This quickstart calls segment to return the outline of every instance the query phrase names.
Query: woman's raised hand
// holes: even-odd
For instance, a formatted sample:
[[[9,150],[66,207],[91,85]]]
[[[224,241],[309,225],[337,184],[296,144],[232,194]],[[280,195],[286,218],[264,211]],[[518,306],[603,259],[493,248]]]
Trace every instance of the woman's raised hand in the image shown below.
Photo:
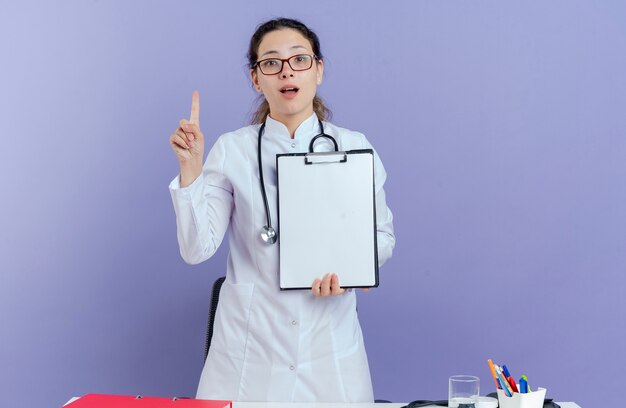
[[[170,144],[179,161],[180,167],[180,183],[181,187],[185,187],[191,184],[202,172],[202,165],[204,150],[204,137],[200,129],[199,116],[200,104],[198,91],[194,91],[192,97],[191,111],[189,120],[184,119],[180,120],[178,128],[170,135]]]

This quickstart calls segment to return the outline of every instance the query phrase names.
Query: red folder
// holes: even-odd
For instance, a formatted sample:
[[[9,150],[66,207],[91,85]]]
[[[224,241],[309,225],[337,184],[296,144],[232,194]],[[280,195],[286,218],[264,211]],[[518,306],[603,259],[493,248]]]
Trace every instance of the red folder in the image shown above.
[[[151,397],[135,396],[127,396],[100,394],[88,394],[65,406],[71,408],[232,408],[232,401],[168,398]]]

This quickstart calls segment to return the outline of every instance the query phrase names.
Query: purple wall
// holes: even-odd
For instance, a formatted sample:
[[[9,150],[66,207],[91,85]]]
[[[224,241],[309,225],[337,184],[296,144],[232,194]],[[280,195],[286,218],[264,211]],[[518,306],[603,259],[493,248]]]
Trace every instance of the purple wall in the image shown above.
[[[380,289],[360,296],[360,310],[377,397],[401,401],[419,398],[446,398],[449,374],[479,374],[485,394],[494,390],[485,360],[502,361],[559,400],[574,400],[586,408],[617,404],[626,337],[626,189],[626,3],[619,1],[481,1],[311,2],[307,4],[268,0],[260,7],[244,1],[219,2],[114,1],[8,2],[0,7],[0,99],[2,196],[0,218],[0,406],[57,407],[72,396],[90,392],[193,396],[199,378],[210,285],[225,269],[226,247],[202,266],[188,267],[178,256],[174,215],[166,185],[178,170],[167,140],[171,131],[188,112],[193,88],[201,91],[203,129],[209,139],[243,125],[255,98],[244,67],[247,41],[258,22],[279,15],[299,17],[319,32],[327,59],[326,78],[320,91],[335,111],[334,123],[365,132],[381,154],[389,174],[386,194],[396,219],[397,245],[394,258],[383,268]]]

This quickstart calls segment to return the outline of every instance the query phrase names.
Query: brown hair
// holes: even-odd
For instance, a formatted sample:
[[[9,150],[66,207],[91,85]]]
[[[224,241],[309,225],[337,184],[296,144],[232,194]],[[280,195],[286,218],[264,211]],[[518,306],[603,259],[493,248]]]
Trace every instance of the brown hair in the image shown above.
[[[266,22],[258,26],[250,41],[248,52],[248,63],[250,69],[256,69],[256,64],[258,57],[258,48],[263,38],[267,33],[281,29],[292,29],[297,31],[305,37],[311,44],[312,50],[318,60],[323,60],[319,40],[316,34],[305,25],[298,20],[285,18],[278,18]],[[255,112],[251,117],[251,124],[257,124],[263,123],[270,112],[269,104],[262,95],[258,98],[260,102]],[[331,111],[317,94],[313,100],[313,109],[320,120],[327,120],[332,116]]]

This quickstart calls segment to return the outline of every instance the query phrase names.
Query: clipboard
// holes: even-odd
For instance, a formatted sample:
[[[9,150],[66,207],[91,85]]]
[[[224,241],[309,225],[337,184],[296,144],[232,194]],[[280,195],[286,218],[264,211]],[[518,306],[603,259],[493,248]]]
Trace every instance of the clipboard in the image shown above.
[[[339,151],[334,137],[322,133],[311,140],[308,153],[276,154],[278,202],[279,278],[280,290],[309,289],[316,278],[320,278],[327,273],[337,273],[342,288],[378,287],[378,262],[374,175],[374,153],[372,149]],[[320,137],[330,138],[336,150],[328,152],[313,152],[314,141]]]

